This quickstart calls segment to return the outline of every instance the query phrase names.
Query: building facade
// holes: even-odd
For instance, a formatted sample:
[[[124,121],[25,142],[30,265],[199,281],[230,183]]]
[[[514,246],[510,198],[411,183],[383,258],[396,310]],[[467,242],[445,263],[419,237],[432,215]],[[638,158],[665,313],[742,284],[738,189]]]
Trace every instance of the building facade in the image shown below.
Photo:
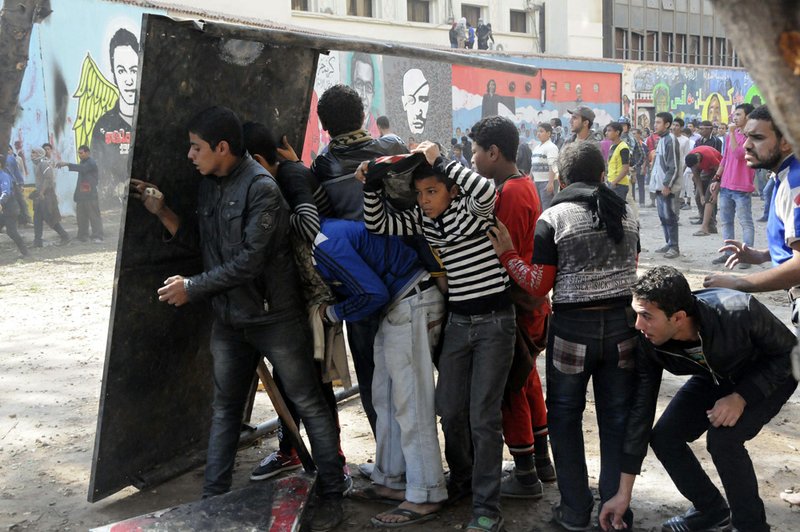
[[[718,18],[715,14],[711,0],[603,0],[603,54],[605,58],[697,65],[739,67],[739,60]]]

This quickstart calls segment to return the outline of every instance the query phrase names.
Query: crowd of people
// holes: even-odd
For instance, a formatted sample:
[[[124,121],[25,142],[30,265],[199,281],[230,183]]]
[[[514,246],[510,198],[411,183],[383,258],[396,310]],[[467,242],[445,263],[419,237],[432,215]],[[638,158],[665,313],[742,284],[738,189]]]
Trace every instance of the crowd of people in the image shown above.
[[[711,124],[699,123],[697,135],[669,113],[659,113],[653,134],[631,129],[625,118],[606,127],[603,141],[593,135],[594,112],[585,106],[570,111],[569,138],[559,122],[538,124],[533,150],[510,119],[488,115],[453,140],[449,157],[437,143],[424,140],[410,150],[381,120],[383,135],[375,138],[365,130],[362,100],[352,88],[335,84],[319,98],[317,113],[332,141],[308,168],[266,124],[244,123],[226,107],[202,110],[188,123],[189,158],[203,178],[198,192],[199,227],[187,226],[152,180],[131,180],[132,193],[171,235],[162,245],[197,246],[203,257],[204,273],[188,277],[171,275],[158,291],[159,301],[176,306],[210,299],[215,316],[211,336],[214,395],[203,496],[221,495],[230,489],[242,413],[257,364],[266,355],[296,418],[306,427],[318,473],[316,510],[309,524],[313,532],[335,529],[343,520],[342,497],[393,505],[370,520],[374,526],[393,529],[434,519],[445,505],[468,500],[473,513],[466,530],[488,532],[504,530],[501,497],[541,499],[545,483],[557,482],[560,497],[551,519],[566,530],[633,528],[632,489],[649,445],[691,507],[662,524],[662,531],[769,530],[752,463],[744,447],[780,409],[797,387],[789,362],[796,336],[751,295],[729,289],[768,290],[800,284],[794,251],[800,244],[792,201],[800,190],[800,168],[767,109],[739,105],[729,133],[718,143]],[[665,238],[664,257],[675,258],[680,251],[676,228],[679,211],[694,197],[702,232],[713,233],[714,204],[720,203],[727,266],[773,260],[777,267],[751,276],[711,275],[704,281],[709,288],[694,293],[677,269],[662,265],[636,277],[640,249],[638,208],[656,205]],[[341,439],[327,356],[336,357],[336,347],[314,345],[312,338],[335,338],[344,325],[360,389],[360,398],[375,441],[375,462],[357,466],[372,483],[354,490]],[[755,167],[774,172],[769,223],[770,250],[752,249],[752,223],[743,243],[732,239],[735,216],[745,226]],[[586,465],[582,421],[590,379],[594,388],[601,453],[597,512]],[[291,441],[285,440],[250,473],[255,481],[301,466]],[[654,425],[662,371],[691,376]],[[687,444],[705,434],[725,495],[713,484]],[[536,357],[545,352],[546,394],[537,370]],[[514,470],[503,473],[503,444],[514,458]],[[440,448],[437,417],[444,437]]]
[[[31,255],[30,249],[18,231],[18,225],[33,225],[34,233],[33,248],[44,247],[43,235],[45,223],[60,237],[57,245],[68,245],[72,239],[61,223],[62,218],[56,191],[56,171],[62,167],[78,174],[73,198],[78,229],[74,240],[82,242],[92,241],[100,244],[103,240],[103,229],[98,197],[98,168],[87,145],[80,146],[78,150],[79,163],[69,163],[54,160],[53,149],[51,143],[45,143],[40,147],[33,147],[30,152],[36,188],[26,195],[31,200],[33,213],[32,220],[26,198],[25,177],[28,173],[22,153],[9,145],[7,156],[0,159],[0,224],[15,244],[23,258]]]

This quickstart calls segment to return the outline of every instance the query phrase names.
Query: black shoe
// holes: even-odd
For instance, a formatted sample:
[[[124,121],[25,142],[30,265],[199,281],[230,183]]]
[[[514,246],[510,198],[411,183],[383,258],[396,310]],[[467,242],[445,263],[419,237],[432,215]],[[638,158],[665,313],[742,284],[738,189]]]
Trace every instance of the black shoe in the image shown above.
[[[39,240],[35,240],[33,244],[33,247],[38,248],[42,248],[43,246],[43,241]]]
[[[723,254],[710,262],[713,262],[711,263],[716,265],[723,264],[728,260],[728,255]]]
[[[587,518],[575,521],[567,517],[567,513],[571,513],[570,511],[564,508],[560,503],[552,507],[552,521],[556,523],[565,529],[571,531],[585,531],[592,530],[591,521],[591,515],[585,517]]]
[[[318,503],[313,516],[310,522],[309,529],[313,532],[326,532],[335,528],[343,521],[343,511],[341,499],[333,497],[318,498]]]
[[[764,216],[762,216],[755,221],[760,222],[766,222],[768,221],[768,217]]]
[[[680,516],[676,516],[671,518],[662,524],[661,532],[730,532],[732,528],[729,509],[725,507],[709,512],[703,513],[691,507],[687,512]]]
[[[665,253],[671,249],[669,245],[665,245],[655,250],[656,253]]]

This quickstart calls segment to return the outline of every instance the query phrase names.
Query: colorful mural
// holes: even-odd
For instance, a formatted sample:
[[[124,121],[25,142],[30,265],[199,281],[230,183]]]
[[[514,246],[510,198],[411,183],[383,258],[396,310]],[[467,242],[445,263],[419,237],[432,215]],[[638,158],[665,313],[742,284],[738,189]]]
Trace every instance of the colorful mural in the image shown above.
[[[623,114],[640,127],[651,127],[656,113],[666,111],[686,120],[707,120],[718,123],[728,123],[733,109],[738,104],[747,102],[757,106],[764,103],[760,92],[746,71],[741,69],[695,67],[629,63],[624,65],[622,80]]]
[[[94,2],[90,0],[52,0],[53,12],[42,24],[35,26],[31,39],[30,60],[24,76],[20,100],[22,109],[12,130],[12,142],[24,153],[29,171],[26,180],[33,183],[34,177],[30,160],[30,149],[46,142],[53,144],[56,160],[77,162],[77,148],[84,144],[89,146],[100,170],[99,191],[103,208],[118,206],[125,187],[136,93],[141,16],[145,11],[139,7],[115,3]],[[73,214],[72,194],[77,174],[62,169],[57,171],[57,188],[62,214]],[[86,31],[86,14],[92,11],[91,31]]]

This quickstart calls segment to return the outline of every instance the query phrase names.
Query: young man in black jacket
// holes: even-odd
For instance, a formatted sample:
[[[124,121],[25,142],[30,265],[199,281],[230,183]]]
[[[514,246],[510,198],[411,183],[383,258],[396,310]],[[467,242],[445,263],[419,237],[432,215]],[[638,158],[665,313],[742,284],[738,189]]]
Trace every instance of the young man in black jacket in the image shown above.
[[[619,492],[603,506],[599,521],[604,530],[624,528],[620,517],[630,502],[633,484],[647,450],[648,441],[678,489],[694,505],[685,514],[671,518],[662,525],[662,531],[687,532],[706,530],[761,532],[769,530],[753,466],[744,444],[756,436],[765,424],[777,414],[798,386],[791,374],[790,354],[796,342],[794,334],[762,304],[749,294],[726,289],[707,289],[692,293],[684,276],[673,267],[659,266],[645,273],[632,288],[634,309],[638,315],[636,325],[643,335],[636,361],[638,385],[628,422]],[[675,395],[654,427],[653,422],[663,368],[674,374],[692,376]],[[709,451],[727,496],[727,501],[706,474],[688,444],[705,434]]]
[[[164,198],[153,184],[133,179],[130,184],[147,209],[158,217],[177,245],[200,247],[205,271],[192,277],[170,276],[158,291],[160,301],[177,306],[210,298],[214,316],[211,339],[214,398],[203,495],[210,496],[227,492],[230,488],[241,423],[248,392],[259,360],[266,355],[283,383],[287,396],[294,404],[303,420],[311,441],[313,457],[319,472],[317,489],[321,500],[310,526],[313,532],[322,532],[334,528],[342,521],[343,461],[338,452],[337,430],[332,416],[325,403],[309,350],[310,338],[295,265],[290,248],[288,207],[273,177],[245,152],[241,122],[230,109],[214,106],[196,115],[189,123],[189,158],[203,178],[198,191],[198,226],[184,223],[164,202]]]

